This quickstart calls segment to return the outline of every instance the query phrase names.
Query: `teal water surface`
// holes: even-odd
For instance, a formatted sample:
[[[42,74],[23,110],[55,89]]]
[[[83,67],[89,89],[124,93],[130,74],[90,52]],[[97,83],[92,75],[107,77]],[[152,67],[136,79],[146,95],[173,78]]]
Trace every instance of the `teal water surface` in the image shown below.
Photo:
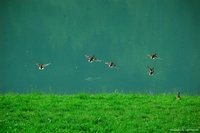
[[[164,0],[108,0],[110,1],[98,0],[93,1],[87,0],[58,0],[17,0],[0,0],[0,56],[1,60],[0,67],[0,89],[2,93],[9,92],[26,93],[35,90],[47,92],[62,93],[68,93],[72,94],[81,92],[98,93],[106,92],[110,93],[115,92],[122,92],[127,93],[131,92],[152,93],[174,93],[179,90],[181,93],[200,94],[200,12],[200,4],[199,0],[178,0],[174,1]],[[103,61],[89,63],[85,55],[93,55]],[[43,63],[52,63],[40,71],[34,62]],[[110,68],[104,62],[114,61],[119,69]],[[152,60],[146,55],[155,53],[163,59]],[[149,71],[147,66],[156,68],[153,76],[149,76]]]

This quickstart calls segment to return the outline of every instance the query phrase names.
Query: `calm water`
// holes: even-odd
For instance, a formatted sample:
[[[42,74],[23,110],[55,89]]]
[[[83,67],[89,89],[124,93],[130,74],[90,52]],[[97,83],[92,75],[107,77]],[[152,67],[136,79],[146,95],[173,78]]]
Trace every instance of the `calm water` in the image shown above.
[[[1,0],[0,5],[0,91],[4,93],[8,92],[27,93],[35,90],[47,92],[76,94],[82,92],[99,93],[106,92],[111,93],[116,91],[127,93],[132,92],[151,93],[155,94],[160,93],[174,93],[179,90],[181,93],[200,94],[200,0],[178,0],[174,1],[162,0],[112,0],[108,1],[98,0],[94,1],[70,0],[36,0],[32,1],[24,0]],[[93,55],[103,62],[97,62],[89,63],[87,58],[85,58],[84,54]],[[52,63],[43,70],[39,70],[33,61],[41,63]],[[146,54],[157,53],[162,59],[151,60]],[[114,61],[119,69],[110,68],[104,62]],[[152,77],[148,75],[149,71],[147,66],[154,67],[156,71]]]

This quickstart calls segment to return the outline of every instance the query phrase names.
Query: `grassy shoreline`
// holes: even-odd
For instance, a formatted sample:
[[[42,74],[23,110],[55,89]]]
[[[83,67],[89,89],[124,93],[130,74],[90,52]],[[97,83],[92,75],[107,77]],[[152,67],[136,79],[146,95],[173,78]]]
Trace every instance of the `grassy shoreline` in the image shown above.
[[[125,132],[123,133],[136,132],[175,132],[189,131],[200,132],[200,97],[196,96],[182,95],[182,100],[176,100],[175,95],[169,94],[150,95],[146,94],[123,94],[119,93],[109,94],[84,94],[84,93],[73,95],[44,94],[42,93],[18,94],[9,93],[4,95],[0,95],[0,132],[45,132],[43,133],[52,132],[75,132],[73,133],[82,132],[98,132],[107,133],[111,132],[118,133]]]

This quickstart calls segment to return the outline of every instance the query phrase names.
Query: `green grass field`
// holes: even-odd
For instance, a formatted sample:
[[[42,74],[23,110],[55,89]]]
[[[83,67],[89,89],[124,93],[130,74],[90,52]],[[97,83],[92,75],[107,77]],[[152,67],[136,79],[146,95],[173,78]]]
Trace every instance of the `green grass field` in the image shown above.
[[[36,132],[51,133],[57,132],[59,133],[70,132],[79,133],[77,132],[106,133],[114,132],[112,133],[152,132],[156,132],[160,133],[167,132],[200,132],[200,97],[196,96],[182,95],[181,100],[176,100],[176,94],[161,94],[157,95],[139,94],[123,94],[119,93],[107,94],[83,94],[69,95],[47,94],[36,92],[29,94],[20,94],[8,93],[0,96],[0,132],[3,133],[9,132],[26,133]]]

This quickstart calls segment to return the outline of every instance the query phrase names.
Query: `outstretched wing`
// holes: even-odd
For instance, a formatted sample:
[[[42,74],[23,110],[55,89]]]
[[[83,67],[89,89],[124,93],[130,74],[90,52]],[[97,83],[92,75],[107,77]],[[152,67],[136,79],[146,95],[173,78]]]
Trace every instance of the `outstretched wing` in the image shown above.
[[[150,57],[151,57],[155,54],[146,54]]]
[[[89,59],[90,59],[90,56],[86,55],[84,56]]]
[[[49,64],[44,64],[44,68],[45,67],[51,64],[52,63],[47,63]]]
[[[117,69],[119,68],[117,67],[116,64],[113,63],[113,67]]]
[[[116,69],[120,69],[118,67],[114,66]]]
[[[158,57],[156,58],[162,60],[162,58]]]
[[[95,61],[100,62],[102,61],[98,59],[94,59],[96,60]]]
[[[38,66],[40,66],[40,64],[36,62],[33,62]]]

